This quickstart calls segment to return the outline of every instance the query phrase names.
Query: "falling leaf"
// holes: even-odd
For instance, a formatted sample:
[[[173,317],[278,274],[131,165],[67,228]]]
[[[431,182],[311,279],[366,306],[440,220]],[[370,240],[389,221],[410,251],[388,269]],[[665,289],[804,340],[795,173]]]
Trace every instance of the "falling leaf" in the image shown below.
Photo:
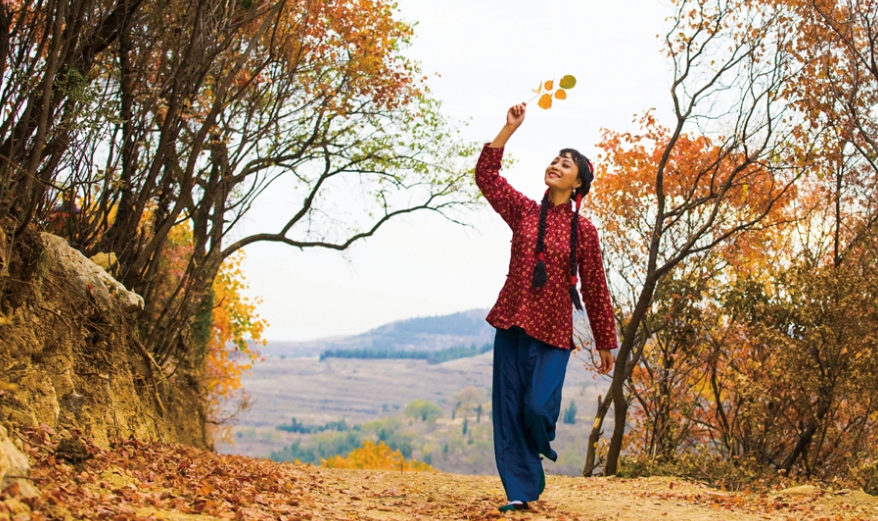
[[[566,91],[562,89],[560,89],[555,92],[555,98],[562,100],[566,99],[567,97]]]
[[[552,90],[554,86],[554,81],[552,80],[548,80],[550,81],[545,82],[544,88],[546,91],[550,91]]]
[[[566,75],[562,77],[559,83],[560,88],[565,89],[570,89],[575,87],[577,81],[575,77],[571,75]]]
[[[545,93],[539,98],[538,102],[538,106],[543,109],[550,109],[552,105],[552,98],[551,94]]]
[[[541,81],[537,89],[532,89],[532,92],[534,92],[538,94],[542,91],[542,81]]]

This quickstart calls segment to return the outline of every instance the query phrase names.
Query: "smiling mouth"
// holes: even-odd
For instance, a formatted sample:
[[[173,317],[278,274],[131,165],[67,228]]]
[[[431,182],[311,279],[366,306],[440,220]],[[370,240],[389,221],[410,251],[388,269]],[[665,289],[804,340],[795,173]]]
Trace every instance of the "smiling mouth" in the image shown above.
[[[548,172],[547,177],[561,178],[561,175],[557,172],[553,171],[549,171],[551,172]]]

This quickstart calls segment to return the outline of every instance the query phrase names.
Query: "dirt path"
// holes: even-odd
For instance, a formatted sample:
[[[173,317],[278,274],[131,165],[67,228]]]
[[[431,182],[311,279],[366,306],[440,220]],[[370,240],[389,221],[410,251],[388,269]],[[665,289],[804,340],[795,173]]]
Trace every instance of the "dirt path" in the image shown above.
[[[507,517],[511,519],[548,520],[602,520],[641,521],[659,519],[692,521],[807,520],[833,520],[878,519],[878,498],[855,491],[838,495],[819,490],[808,495],[738,494],[718,491],[700,484],[669,478],[644,478],[632,480],[608,478],[589,479],[549,476],[546,491],[530,512],[501,515],[494,510],[504,499],[499,479],[494,477],[453,475],[438,473],[403,474],[395,472],[358,471],[327,469],[313,469],[316,476],[321,476],[331,499],[326,506],[334,505],[339,519],[403,520],[414,519],[474,519]],[[322,519],[326,512],[318,508],[313,519]]]
[[[439,473],[406,473],[382,471],[326,469],[308,465],[278,464],[270,461],[205,452],[181,446],[149,445],[131,441],[120,443],[107,453],[89,446],[94,457],[78,470],[52,453],[53,441],[43,438],[27,448],[33,464],[30,482],[37,486],[39,496],[27,498],[13,485],[0,495],[0,518],[18,521],[55,519],[69,521],[82,519],[203,521],[222,519],[251,520],[479,520],[493,519],[643,521],[657,519],[697,521],[802,520],[821,521],[878,520],[878,500],[859,491],[836,493],[819,489],[809,494],[743,494],[718,491],[696,483],[667,478],[622,479],[608,478],[587,479],[549,476],[546,492],[530,511],[501,515],[495,508],[504,502],[499,479],[492,476],[468,476]]]

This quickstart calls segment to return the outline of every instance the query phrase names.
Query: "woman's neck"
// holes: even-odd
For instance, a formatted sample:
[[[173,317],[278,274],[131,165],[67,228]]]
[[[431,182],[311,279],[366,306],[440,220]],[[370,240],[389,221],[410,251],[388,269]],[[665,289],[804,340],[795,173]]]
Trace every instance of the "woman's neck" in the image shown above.
[[[555,207],[567,203],[570,201],[573,194],[573,189],[564,191],[552,188],[549,188],[549,199]]]

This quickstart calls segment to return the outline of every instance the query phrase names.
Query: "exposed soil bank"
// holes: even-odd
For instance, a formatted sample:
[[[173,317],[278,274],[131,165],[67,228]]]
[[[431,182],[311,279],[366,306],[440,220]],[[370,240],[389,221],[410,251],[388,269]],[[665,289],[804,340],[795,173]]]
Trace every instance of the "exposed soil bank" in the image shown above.
[[[202,400],[196,386],[184,377],[166,378],[137,341],[134,318],[143,305],[139,296],[129,292],[99,267],[57,236],[28,232],[13,245],[6,244],[0,270],[0,423],[5,428],[0,431],[0,476],[22,473],[21,466],[4,470],[3,459],[17,458],[14,449],[22,450],[21,429],[49,428],[61,437],[84,437],[100,448],[109,448],[110,439],[135,439],[145,441],[179,442],[199,447],[207,447]]]

